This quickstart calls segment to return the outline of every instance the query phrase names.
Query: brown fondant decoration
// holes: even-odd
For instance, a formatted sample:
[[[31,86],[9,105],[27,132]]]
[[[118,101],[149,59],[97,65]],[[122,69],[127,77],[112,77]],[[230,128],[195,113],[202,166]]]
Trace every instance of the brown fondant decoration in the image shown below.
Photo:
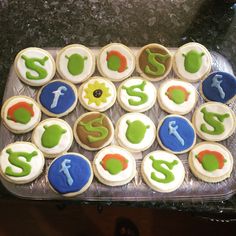
[[[157,61],[165,66],[165,73],[166,73],[171,65],[171,56],[169,53],[169,52],[162,48],[155,46],[148,46],[150,47],[145,47],[142,52],[141,52],[138,60],[139,62],[139,66],[140,68],[143,72],[145,74],[149,77],[152,78],[162,77],[164,74],[160,76],[153,75],[146,73],[145,72],[145,68],[147,65],[149,66],[151,70],[156,71],[156,69],[153,65],[148,62],[148,55],[146,51],[148,49],[153,53],[159,53],[163,55],[169,54],[170,56],[165,62],[161,62],[156,56],[155,58]]]
[[[110,138],[112,134],[112,128],[108,118],[106,115],[99,113],[93,113],[85,116],[78,122],[76,129],[77,135],[80,141],[87,146],[93,148],[98,148],[103,146]],[[108,135],[102,140],[101,140],[94,142],[89,142],[88,135],[96,137],[98,137],[100,136],[100,132],[94,131],[87,131],[84,126],[81,125],[80,122],[87,123],[95,119],[100,118],[103,117],[102,122],[102,124],[100,123],[95,122],[91,125],[94,127],[100,127],[102,126],[107,128],[108,130]]]

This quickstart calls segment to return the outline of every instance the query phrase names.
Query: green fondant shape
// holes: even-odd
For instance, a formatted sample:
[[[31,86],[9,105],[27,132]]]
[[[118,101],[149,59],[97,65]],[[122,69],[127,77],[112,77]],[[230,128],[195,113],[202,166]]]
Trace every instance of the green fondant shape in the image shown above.
[[[82,73],[84,69],[84,63],[86,59],[87,61],[87,56],[83,57],[79,54],[75,53],[70,56],[65,56],[68,60],[67,68],[70,74],[74,76],[78,75]]]
[[[178,162],[179,161],[175,160],[171,162],[168,162],[164,160],[155,160],[153,156],[150,156],[150,158],[153,162],[152,163],[152,167],[158,172],[162,173],[165,177],[166,178],[160,178],[156,176],[155,172],[152,172],[151,174],[151,178],[155,181],[157,182],[166,184],[171,182],[174,181],[175,177],[173,173],[169,170],[172,170],[174,166],[178,164]],[[169,169],[164,168],[163,165],[167,166],[168,168]]]
[[[9,176],[16,177],[23,177],[29,175],[31,171],[31,165],[30,165],[24,161],[21,160],[20,157],[24,157],[28,163],[29,162],[30,162],[33,157],[38,155],[36,151],[31,152],[33,153],[21,152],[13,152],[10,148],[5,151],[9,154],[9,158],[8,159],[11,164],[21,169],[22,169],[22,171],[18,173],[19,172],[14,172],[11,166],[7,166],[7,167],[5,170],[5,174]]]
[[[208,112],[206,108],[207,107],[205,107],[201,109],[202,114],[203,112],[203,117],[204,121],[212,127],[213,127],[213,130],[208,129],[206,125],[207,124],[201,124],[200,129],[202,132],[213,135],[217,135],[222,134],[225,130],[225,128],[223,124],[221,123],[227,118],[231,116],[228,113],[222,114],[212,112]]]
[[[18,109],[14,111],[14,117],[17,123],[26,124],[31,120],[31,115],[29,111],[24,108],[18,108]]]
[[[173,102],[175,102],[177,104],[181,104],[185,102],[185,93],[183,91],[176,89],[172,91],[172,96]]]
[[[115,175],[121,172],[123,168],[123,166],[120,160],[119,160],[112,158],[106,161],[106,168],[108,172],[112,175]]]
[[[202,57],[205,55],[204,52],[200,53],[195,50],[193,50],[189,51],[186,55],[184,53],[183,56],[185,57],[184,64],[185,70],[189,72],[190,73],[194,73],[198,72],[202,64]]]
[[[114,55],[113,55],[111,56],[110,57],[108,61],[107,60],[107,65],[110,70],[114,71],[118,71],[120,67],[121,64],[120,59],[118,56]]]

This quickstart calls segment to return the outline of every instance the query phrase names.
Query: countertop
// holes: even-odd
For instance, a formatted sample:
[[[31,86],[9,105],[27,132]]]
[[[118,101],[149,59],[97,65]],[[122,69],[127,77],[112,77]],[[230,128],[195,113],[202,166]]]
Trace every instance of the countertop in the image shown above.
[[[22,49],[30,46],[43,47],[62,47],[68,44],[75,43],[79,43],[89,46],[103,46],[111,42],[120,42],[128,46],[142,46],[149,43],[156,42],[168,47],[178,47],[187,42],[194,41],[204,44],[207,48],[218,52],[227,58],[230,62],[234,70],[236,70],[236,6],[230,1],[214,0],[166,0],[152,1],[132,0],[134,1],[120,0],[113,1],[111,0],[70,0],[64,1],[60,0],[50,1],[34,0],[30,1],[16,0],[0,0],[0,104],[1,104],[8,72],[16,54]],[[217,202],[170,202],[132,203],[131,206],[144,206],[176,210],[181,211],[191,211],[196,213],[231,214],[236,214],[236,195],[228,200]],[[5,198],[14,198],[1,187],[0,190],[0,197]],[[129,203],[119,203],[122,204],[131,204]]]

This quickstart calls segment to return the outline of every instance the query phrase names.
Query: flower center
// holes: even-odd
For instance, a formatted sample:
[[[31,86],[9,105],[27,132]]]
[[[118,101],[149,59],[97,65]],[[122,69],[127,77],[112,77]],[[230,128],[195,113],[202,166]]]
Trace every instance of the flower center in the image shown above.
[[[94,89],[93,96],[97,98],[98,98],[102,96],[103,91],[100,89],[96,89],[95,91]]]

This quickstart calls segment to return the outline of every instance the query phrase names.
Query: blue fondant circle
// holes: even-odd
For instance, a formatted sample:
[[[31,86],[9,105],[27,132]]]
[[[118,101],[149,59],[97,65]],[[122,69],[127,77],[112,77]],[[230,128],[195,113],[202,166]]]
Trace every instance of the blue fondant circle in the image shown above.
[[[92,173],[91,167],[90,166],[88,162],[82,157],[78,154],[79,155],[73,154],[65,154],[54,160],[50,166],[48,172],[48,179],[51,186],[58,192],[62,194],[72,193],[79,192],[89,181],[91,177]],[[67,176],[63,170],[63,163],[66,159],[69,160],[66,166],[70,166],[68,169],[69,174],[74,182],[71,184],[69,184]]]

